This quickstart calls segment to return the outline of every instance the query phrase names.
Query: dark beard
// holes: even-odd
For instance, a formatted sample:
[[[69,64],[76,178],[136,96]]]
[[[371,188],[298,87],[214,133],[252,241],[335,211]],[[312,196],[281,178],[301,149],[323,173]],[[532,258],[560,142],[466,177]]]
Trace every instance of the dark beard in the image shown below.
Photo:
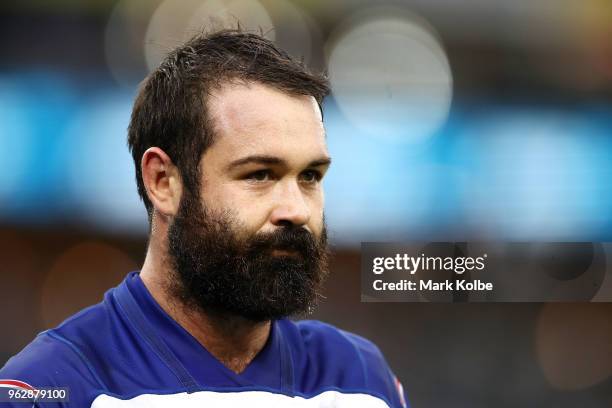
[[[240,226],[228,213],[212,214],[187,193],[182,199],[178,213],[169,228],[168,237],[168,252],[175,276],[171,278],[170,292],[186,306],[211,314],[240,316],[258,322],[312,312],[320,294],[321,286],[327,274],[327,236],[325,225],[320,238],[316,239],[312,234],[302,227],[288,226],[279,227],[271,233],[259,234],[246,239],[239,239],[235,232]],[[290,252],[273,255],[275,249]]]

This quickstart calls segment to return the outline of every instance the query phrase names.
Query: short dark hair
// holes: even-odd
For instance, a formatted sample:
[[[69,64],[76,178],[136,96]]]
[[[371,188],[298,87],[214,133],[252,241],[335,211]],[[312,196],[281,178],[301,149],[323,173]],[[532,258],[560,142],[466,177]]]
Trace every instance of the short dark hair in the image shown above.
[[[212,145],[214,138],[206,104],[210,91],[227,82],[235,81],[258,82],[291,94],[313,96],[321,106],[323,99],[329,92],[329,82],[323,74],[311,73],[302,62],[296,60],[262,36],[237,29],[225,30],[199,34],[171,52],[155,70],[150,73],[141,85],[135,101],[128,130],[128,145],[134,159],[138,192],[146,208],[151,222],[153,207],[146,193],[140,165],[143,154],[150,147],[157,146],[166,152],[178,169],[185,189],[194,194],[199,191],[199,162],[206,149]]]

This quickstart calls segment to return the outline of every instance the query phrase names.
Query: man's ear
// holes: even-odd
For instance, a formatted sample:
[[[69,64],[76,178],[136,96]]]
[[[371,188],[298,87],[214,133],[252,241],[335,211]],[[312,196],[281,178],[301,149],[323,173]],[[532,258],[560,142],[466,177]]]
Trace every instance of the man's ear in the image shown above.
[[[149,199],[157,211],[164,216],[174,216],[178,211],[182,190],[182,181],[177,168],[167,154],[161,149],[157,147],[151,147],[145,151],[142,157],[141,164],[141,169],[143,181]]]

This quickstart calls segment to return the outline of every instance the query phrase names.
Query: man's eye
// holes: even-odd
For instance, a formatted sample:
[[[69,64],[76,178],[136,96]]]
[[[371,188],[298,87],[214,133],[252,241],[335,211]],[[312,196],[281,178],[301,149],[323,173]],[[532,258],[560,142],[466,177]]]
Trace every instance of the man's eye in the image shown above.
[[[257,182],[261,182],[268,181],[271,177],[270,172],[267,170],[261,170],[249,174],[246,178],[248,180]]]
[[[303,182],[310,183],[315,183],[321,180],[322,176],[323,175],[319,172],[314,170],[308,170],[304,172],[303,172],[301,176]]]

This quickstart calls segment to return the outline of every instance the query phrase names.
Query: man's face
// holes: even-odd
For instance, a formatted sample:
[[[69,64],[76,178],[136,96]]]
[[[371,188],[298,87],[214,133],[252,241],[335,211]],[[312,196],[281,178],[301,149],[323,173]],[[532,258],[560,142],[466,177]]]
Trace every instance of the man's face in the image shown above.
[[[266,320],[306,311],[313,305],[326,271],[326,234],[323,216],[323,193],[321,179],[330,165],[319,108],[313,97],[290,95],[264,85],[252,83],[227,85],[209,96],[208,105],[216,140],[201,158],[200,197],[195,197],[184,190],[180,208],[169,229],[169,253],[177,274],[176,291],[182,300],[208,311],[228,312],[255,320]]]
[[[252,83],[248,86],[243,85],[227,85],[209,98],[209,114],[214,125],[215,141],[203,156],[201,164],[201,188],[203,204],[213,211],[233,211],[239,220],[246,227],[245,234],[269,232],[288,223],[302,227],[317,236],[321,234],[323,226],[323,191],[320,179],[327,170],[329,159],[319,107],[313,97],[290,95],[264,85]]]

